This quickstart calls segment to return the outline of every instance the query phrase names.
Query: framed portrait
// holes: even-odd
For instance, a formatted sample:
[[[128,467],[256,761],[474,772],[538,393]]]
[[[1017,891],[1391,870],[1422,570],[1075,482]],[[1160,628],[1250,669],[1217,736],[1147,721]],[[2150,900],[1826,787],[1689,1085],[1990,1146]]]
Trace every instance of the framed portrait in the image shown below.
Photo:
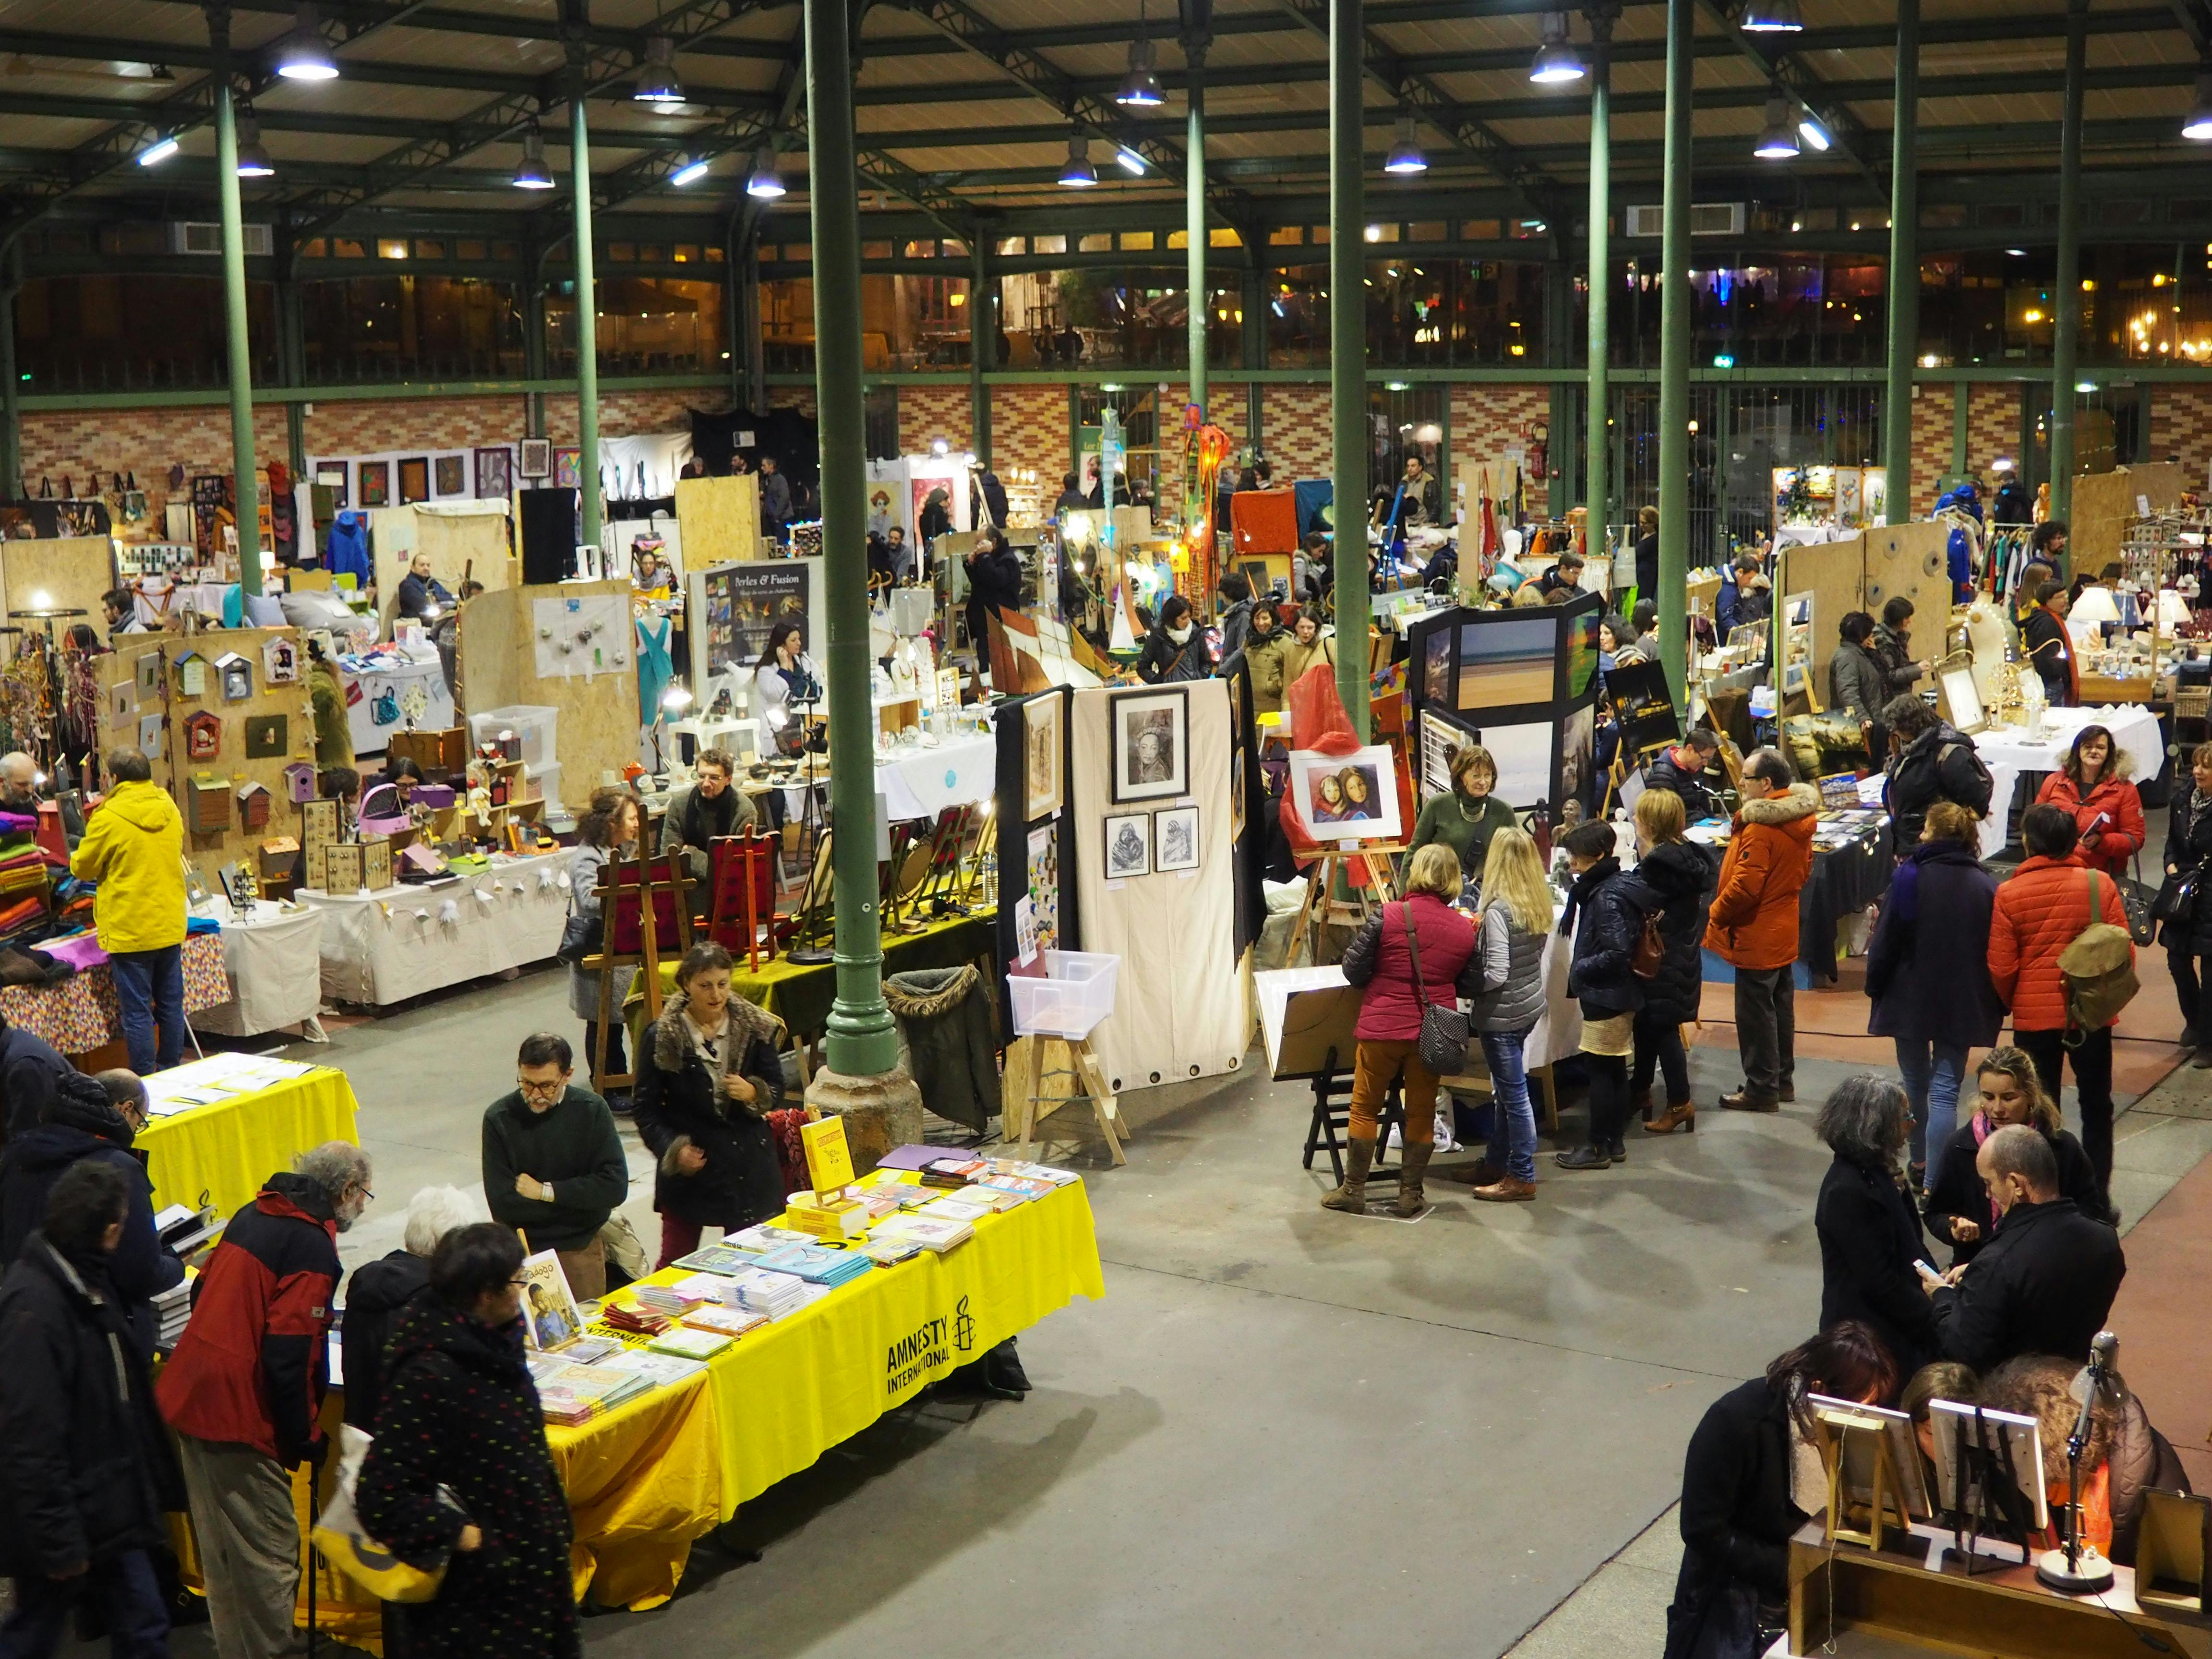
[[[550,441],[543,438],[524,439],[521,445],[521,477],[533,480],[545,477],[552,470],[551,446]]]
[[[436,457],[434,460],[434,494],[440,497],[462,496],[466,493],[466,457],[459,454]]]
[[[386,506],[390,501],[390,463],[384,461],[361,461],[356,465],[357,504],[363,508]]]
[[[556,1348],[582,1334],[584,1323],[556,1251],[545,1250],[526,1257],[518,1274],[523,1291],[523,1310],[529,1346],[540,1352]]]
[[[1107,816],[1104,821],[1105,880],[1120,880],[1145,876],[1152,872],[1152,817],[1146,812]]]
[[[553,450],[552,483],[555,488],[580,488],[580,447],[563,447]]]
[[[1115,805],[1179,796],[1189,793],[1189,769],[1187,695],[1181,688],[1123,694],[1113,699],[1109,710],[1113,769],[1111,798]]]
[[[1024,822],[1031,822],[1059,811],[1064,801],[1062,726],[1063,697],[1055,692],[1032,697],[1023,704],[1024,727]]]
[[[426,456],[403,459],[398,463],[399,499],[402,505],[428,501],[429,497],[429,461]]]
[[[1292,750],[1290,758],[1291,785],[1300,812],[1318,840],[1395,839],[1401,829],[1393,750],[1386,744],[1373,744],[1336,757],[1308,750]]]
[[[512,494],[513,459],[512,451],[503,446],[477,448],[474,451],[476,486],[475,495],[477,499],[506,499]]]
[[[1200,810],[1195,805],[1160,810],[1153,813],[1153,871],[1164,873],[1198,869],[1200,863]]]

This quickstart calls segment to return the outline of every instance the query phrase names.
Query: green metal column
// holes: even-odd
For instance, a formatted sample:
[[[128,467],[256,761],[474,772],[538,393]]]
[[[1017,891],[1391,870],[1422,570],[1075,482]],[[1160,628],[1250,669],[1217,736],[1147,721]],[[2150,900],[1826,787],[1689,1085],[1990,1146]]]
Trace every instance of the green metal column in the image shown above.
[[[1187,164],[1186,194],[1188,320],[1189,368],[1188,398],[1205,412],[1208,400],[1207,349],[1211,303],[1206,267],[1207,243],[1205,161],[1204,66],[1207,41],[1204,36],[1185,35],[1182,42],[1188,69]]]
[[[1883,416],[1884,453],[1887,474],[1887,521],[1894,526],[1913,517],[1911,471],[1913,415],[1913,374],[1917,353],[1919,280],[1917,251],[1917,133],[1919,0],[1898,0],[1889,263],[1887,272],[1887,371]]]
[[[1950,472],[1954,476],[1966,471],[1969,445],[1969,411],[1970,386],[1966,381],[1954,382]]]
[[[1690,356],[1692,311],[1689,264],[1689,224],[1692,204],[1691,146],[1696,0],[1668,0],[1662,226],[1659,472],[1659,623],[1679,711],[1686,708],[1683,672],[1690,526]]]
[[[983,469],[991,469],[993,444],[990,391],[984,378],[987,372],[996,367],[996,299],[988,282],[986,259],[987,236],[980,232],[970,239],[972,265],[969,307],[971,337],[971,448]]]
[[[2080,182],[2085,65],[2087,0],[2069,0],[2058,208],[2058,243],[2049,446],[2051,516],[2063,521],[2070,518],[2071,484],[2075,467],[2076,351],[2081,318],[2080,244]]]
[[[1364,738],[1369,732],[1369,632],[1370,609],[1366,556],[1369,432],[1365,359],[1366,325],[1364,276],[1364,0],[1329,0],[1330,153],[1330,305],[1334,492],[1336,538],[1334,554],[1338,688],[1355,731]]]
[[[252,374],[240,189],[236,169],[237,143],[234,97],[227,74],[227,15],[216,55],[223,81],[216,94],[217,155],[216,163],[224,273],[228,375],[234,451],[234,494],[242,592],[258,597],[263,592],[258,533],[258,507],[252,410]],[[216,33],[215,13],[210,10],[210,33]]]
[[[592,234],[592,183],[585,99],[579,70],[570,100],[571,156],[578,361],[580,480],[582,489],[581,540],[595,547],[601,538],[602,516],[596,352],[596,297]]]
[[[805,0],[805,25],[810,139],[809,195],[811,210],[827,624],[827,666],[830,751],[848,763],[831,774],[836,994],[827,1020],[827,1067],[842,1076],[869,1079],[893,1072],[898,1060],[892,1019],[882,995],[873,769],[866,762],[873,750],[866,576],[861,289],[849,10],[847,0]]]
[[[1583,453],[1588,551],[1595,557],[1607,552],[1607,528],[1611,521],[1609,459],[1609,306],[1610,124],[1609,44],[1613,18],[1611,9],[1593,8],[1588,15],[1593,33],[1587,252],[1587,339],[1586,398]]]
[[[522,307],[524,374],[526,380],[541,382],[546,376],[545,248],[533,240],[524,249],[524,279],[520,285]],[[544,393],[533,391],[524,395],[525,436],[542,439],[546,436]]]

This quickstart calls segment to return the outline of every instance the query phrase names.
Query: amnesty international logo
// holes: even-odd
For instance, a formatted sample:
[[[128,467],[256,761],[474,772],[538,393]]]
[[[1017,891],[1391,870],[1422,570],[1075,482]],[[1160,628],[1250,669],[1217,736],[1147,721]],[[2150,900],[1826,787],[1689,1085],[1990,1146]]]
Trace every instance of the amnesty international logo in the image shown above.
[[[975,1344],[975,1321],[969,1313],[969,1297],[962,1297],[956,1305],[956,1317],[953,1322],[954,1342],[957,1351],[965,1353],[972,1351]]]

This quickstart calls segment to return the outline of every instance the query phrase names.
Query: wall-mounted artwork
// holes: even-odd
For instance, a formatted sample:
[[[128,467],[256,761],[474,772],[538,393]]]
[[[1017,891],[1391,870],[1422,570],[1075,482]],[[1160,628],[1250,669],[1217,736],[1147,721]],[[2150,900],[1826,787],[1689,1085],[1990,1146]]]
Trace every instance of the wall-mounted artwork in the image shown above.
[[[511,495],[513,456],[510,448],[501,447],[477,448],[474,453],[476,471],[476,496],[479,499],[507,499]]]
[[[553,453],[552,486],[557,489],[574,489],[581,487],[580,461],[581,451],[577,447],[563,447],[556,448]]]
[[[438,456],[434,460],[434,495],[441,498],[460,496],[466,495],[466,456],[459,454]]]
[[[430,497],[429,464],[427,456],[401,459],[398,464],[399,501],[404,505],[428,501]]]
[[[390,501],[390,463],[383,461],[363,461],[356,464],[356,501],[363,508],[387,506]]]
[[[551,446],[549,441],[542,438],[523,440],[521,447],[521,476],[526,479],[536,480],[544,478],[552,470]]]
[[[1112,762],[1111,797],[1115,804],[1178,796],[1189,793],[1187,700],[1180,690],[1117,696],[1109,705]]]

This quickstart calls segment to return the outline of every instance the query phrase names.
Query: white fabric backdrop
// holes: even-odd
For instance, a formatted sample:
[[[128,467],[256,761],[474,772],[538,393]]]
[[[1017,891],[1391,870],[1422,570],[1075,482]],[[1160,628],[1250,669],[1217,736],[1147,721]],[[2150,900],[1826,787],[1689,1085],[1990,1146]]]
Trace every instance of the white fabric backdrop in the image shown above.
[[[520,860],[503,860],[473,877],[428,888],[400,885],[373,894],[333,896],[307,889],[301,896],[320,916],[320,980],[324,994],[337,1000],[385,1006],[434,990],[551,957],[558,945],[570,896],[564,879],[571,854],[563,850]]]

